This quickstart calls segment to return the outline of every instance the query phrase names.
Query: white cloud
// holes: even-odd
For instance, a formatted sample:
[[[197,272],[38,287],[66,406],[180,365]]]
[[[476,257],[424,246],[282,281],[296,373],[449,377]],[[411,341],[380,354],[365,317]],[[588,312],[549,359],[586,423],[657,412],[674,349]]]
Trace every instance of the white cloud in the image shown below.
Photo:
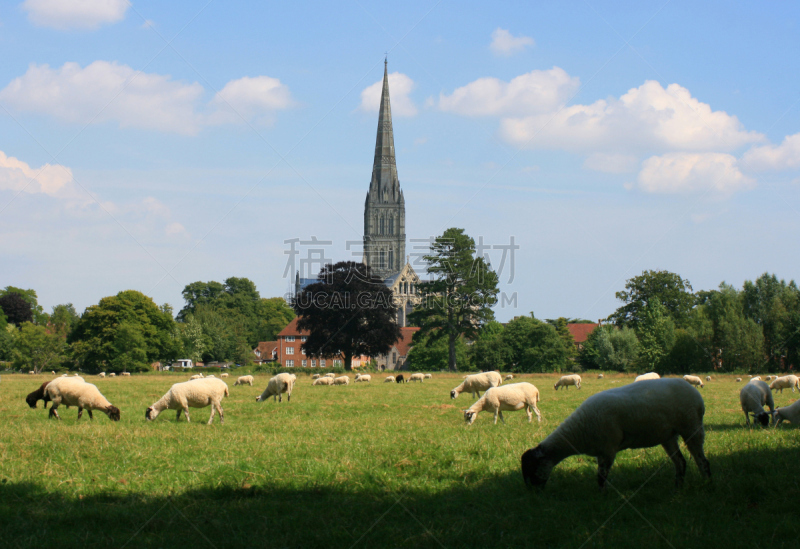
[[[576,77],[570,77],[562,68],[554,67],[548,70],[535,70],[517,77],[508,82],[490,77],[481,78],[455,90],[451,95],[439,94],[439,109],[466,116],[521,116],[553,112],[565,104],[580,85],[580,80]]]
[[[49,115],[67,122],[82,124],[116,122],[121,128],[132,127],[191,135],[196,134],[204,125],[240,121],[218,95],[207,106],[200,103],[205,90],[198,82],[188,83],[174,80],[168,75],[139,72],[128,66],[104,61],[96,61],[83,68],[76,63],[65,63],[59,70],[43,65],[32,64],[24,75],[15,79],[0,92],[0,100],[17,110]],[[276,79],[261,76],[253,78],[244,78],[229,82],[221,92],[237,110],[241,109],[244,116],[258,118],[270,115],[275,109],[289,107],[291,101],[288,89]]]
[[[644,161],[637,180],[639,188],[650,193],[672,194],[702,192],[710,189],[718,194],[727,195],[737,191],[748,189],[754,187],[755,181],[741,173],[736,158],[729,154],[719,153],[669,153],[661,156],[654,156]]]
[[[398,72],[388,74],[391,106],[393,116],[415,116],[419,111],[409,96],[411,92],[415,87],[414,81],[406,75]],[[380,106],[380,100],[383,82],[382,79],[364,89],[361,93],[361,102],[358,108],[363,111],[373,113],[377,112]]]
[[[748,169],[759,170],[787,170],[800,168],[800,133],[787,136],[779,146],[771,145],[767,145],[756,147],[746,152],[743,158],[744,163]]]
[[[636,156],[621,154],[614,154],[594,153],[584,160],[584,167],[591,170],[599,171],[609,173],[626,173],[635,171],[638,161]]]
[[[686,88],[673,83],[665,89],[657,82],[648,80],[641,86],[630,90],[618,99],[600,100],[590,105],[576,105],[567,107],[557,112],[502,120],[500,133],[505,140],[520,147],[558,149],[584,153],[599,152],[623,153],[656,151],[731,151],[747,144],[762,141],[764,136],[755,132],[745,131],[738,119],[722,111],[712,111],[710,106],[695,99]]]
[[[254,118],[263,123],[271,123],[274,111],[288,108],[293,106],[294,102],[287,86],[281,83],[279,79],[263,76],[256,77],[246,77],[228,82],[221,91],[216,94],[212,102],[217,111],[211,118],[215,123],[228,122],[240,122],[242,117],[249,119]]]
[[[128,0],[25,0],[21,5],[22,9],[26,11],[31,22],[38,26],[44,26],[59,29],[94,29],[104,24],[114,23],[123,19],[130,5]]]
[[[507,30],[498,27],[492,34],[492,41],[489,47],[493,53],[497,55],[508,56],[512,55],[521,51],[526,47],[535,45],[533,38],[524,36],[515,37]]]
[[[0,190],[22,191],[32,194],[41,193],[53,196],[73,182],[72,170],[64,166],[46,164],[38,168],[32,168],[26,163],[14,157],[7,156],[4,152],[0,150]]]

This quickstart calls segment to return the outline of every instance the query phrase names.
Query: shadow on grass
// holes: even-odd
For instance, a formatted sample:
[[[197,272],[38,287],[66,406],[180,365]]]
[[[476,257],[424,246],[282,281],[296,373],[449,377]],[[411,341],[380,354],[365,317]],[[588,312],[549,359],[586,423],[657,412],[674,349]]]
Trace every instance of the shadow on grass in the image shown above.
[[[192,549],[252,546],[261,547],[345,548],[358,547],[583,547],[603,546],[614,547],[672,547],[747,546],[769,542],[770,549],[796,547],[800,544],[794,509],[800,492],[797,481],[785,477],[783,472],[794,469],[800,458],[800,448],[734,452],[723,457],[710,456],[716,482],[710,486],[701,479],[694,464],[690,464],[684,489],[673,489],[673,467],[665,457],[656,464],[628,462],[613,467],[610,481],[615,488],[601,493],[596,486],[593,467],[557,467],[545,491],[525,489],[519,470],[486,477],[477,482],[451,482],[447,488],[387,488],[375,479],[363,478],[348,484],[289,487],[265,485],[194,488],[173,495],[135,494],[119,496],[102,493],[73,498],[60,495],[56,486],[0,481],[0,547],[188,547]],[[396,479],[399,485],[411,479]]]

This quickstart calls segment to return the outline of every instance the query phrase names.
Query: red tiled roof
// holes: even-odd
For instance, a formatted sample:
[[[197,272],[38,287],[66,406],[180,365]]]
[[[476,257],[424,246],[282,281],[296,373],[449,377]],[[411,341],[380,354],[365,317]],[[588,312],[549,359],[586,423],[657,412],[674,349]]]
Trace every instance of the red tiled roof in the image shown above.
[[[394,346],[397,348],[399,356],[407,356],[410,348],[412,345],[412,339],[415,333],[419,331],[420,327],[405,327],[401,328],[401,336],[395,344]]]
[[[599,324],[593,323],[571,323],[566,326],[572,335],[575,343],[577,344],[585,342],[590,334],[599,326]]]
[[[259,357],[264,360],[268,360],[272,358],[272,353],[278,346],[278,341],[272,341],[270,342],[260,342],[254,352],[257,351],[260,353]]]
[[[304,330],[299,330],[297,327],[297,322],[300,317],[296,317],[276,336],[279,338],[287,336],[309,336],[311,332]]]

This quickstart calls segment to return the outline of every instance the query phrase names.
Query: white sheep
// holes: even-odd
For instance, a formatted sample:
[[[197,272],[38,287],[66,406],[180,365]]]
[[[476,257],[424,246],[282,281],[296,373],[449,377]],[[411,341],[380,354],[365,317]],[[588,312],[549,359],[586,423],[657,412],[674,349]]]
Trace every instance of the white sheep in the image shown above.
[[[198,374],[197,374],[190,376],[190,380],[194,380],[201,379],[204,377],[202,373]]]
[[[494,425],[499,417],[504,424],[505,422],[501,411],[515,411],[525,409],[530,424],[534,411],[539,422],[541,422],[541,415],[536,404],[540,398],[538,389],[530,383],[522,382],[488,389],[481,398],[468,409],[464,411],[464,418],[469,426],[473,423],[478,413],[482,411],[494,412]]]
[[[116,377],[116,375],[113,371],[112,373],[108,374],[108,377]]]
[[[313,374],[312,377],[312,379],[316,379],[320,378],[320,374]]]
[[[409,378],[409,382],[417,382],[417,381],[421,383],[424,382],[425,376],[424,378],[424,374],[420,373],[413,373]]]
[[[104,372],[100,372],[97,377],[104,378],[106,377],[106,373]]]
[[[785,420],[790,422],[796,425],[800,423],[800,400],[798,400],[789,406],[777,408],[774,413],[773,418],[775,422],[774,425],[775,427]]]
[[[334,378],[329,377],[325,376],[326,377],[321,377],[313,381],[312,385],[333,385],[334,383]]]
[[[509,374],[505,376],[504,381],[508,381],[513,379],[514,378],[513,374]]]
[[[707,381],[705,382],[710,382],[712,379],[713,378],[709,375],[710,376],[706,376],[705,380]]]
[[[51,371],[51,375],[55,375],[55,371]]]
[[[461,392],[467,392],[474,396],[481,397],[480,391],[485,391],[492,387],[500,386],[502,382],[502,377],[496,372],[484,372],[477,374],[467,375],[462,383],[451,391],[451,399],[457,398]]]
[[[128,376],[130,376],[132,375],[128,372],[124,372],[120,375],[124,377]]]
[[[221,379],[222,378],[226,378],[229,377],[229,373],[224,373],[220,374]]]
[[[209,375],[205,377],[207,378],[213,378],[217,377],[213,374],[209,374]]]
[[[579,390],[581,387],[581,377],[576,374],[571,375],[567,375],[563,376],[555,383],[554,388],[556,391],[560,387],[565,387],[566,390],[570,386],[576,386]]]
[[[69,377],[67,373],[63,373],[61,377]],[[35,373],[34,371],[30,371],[29,374],[33,374]]]
[[[741,377],[737,377],[735,380],[736,383],[737,381],[737,383],[742,381],[742,378]]]
[[[251,375],[247,375],[243,376],[240,376],[234,384],[234,386],[247,384],[251,386],[253,385],[254,381],[254,377]]]
[[[634,381],[635,382],[643,381],[645,380],[649,380],[660,379],[660,375],[654,372],[650,372],[637,376]]]
[[[334,385],[349,385],[350,379],[348,376],[340,376],[334,378]]]
[[[754,422],[758,422],[765,426],[767,426],[771,416],[774,422],[774,416],[770,415],[774,412],[774,405],[773,396],[769,386],[763,381],[757,380],[746,383],[740,392],[740,403],[746,419],[746,423],[749,427],[750,423],[749,413],[754,415]],[[765,412],[763,407],[766,403],[770,411],[769,413]]]
[[[261,402],[267,400],[271,395],[274,401],[277,397],[278,402],[282,402],[282,393],[287,393],[287,401],[290,401],[291,396],[296,377],[294,374],[284,373],[280,373],[270,379],[267,386],[261,395],[256,398],[256,402]]]
[[[177,411],[176,416],[176,421],[180,420],[181,411],[183,411],[187,421],[190,422],[189,407],[196,408],[202,408],[211,405],[211,415],[207,424],[212,424],[216,410],[220,414],[220,423],[224,423],[224,416],[221,402],[224,397],[229,395],[228,385],[220,379],[212,378],[204,378],[174,384],[164,396],[146,410],[146,419],[152,421],[164,410],[168,409]]]
[[[793,375],[787,375],[780,377],[776,378],[770,385],[770,389],[778,389],[782,393],[783,388],[791,388],[794,393],[796,388],[800,389],[800,380],[797,376]]]
[[[331,372],[332,373],[326,373],[324,377],[328,377],[335,378],[336,376],[336,374]]]
[[[684,374],[683,379],[692,385],[701,387],[703,389],[704,385],[702,381],[699,377],[692,375],[685,375]]]
[[[432,374],[428,373],[425,373],[424,376],[425,379],[432,379]]]
[[[757,381],[761,381],[763,379],[759,376],[755,376],[750,378],[749,382]]]
[[[680,486],[685,475],[686,462],[680,450],[678,436],[682,437],[702,474],[710,478],[710,465],[703,452],[704,436],[703,418],[704,414],[704,402],[699,392],[680,379],[647,380],[600,392],[588,398],[554,431],[536,447],[526,451],[521,459],[523,477],[527,485],[544,487],[554,466],[569,456],[583,454],[596,457],[598,462],[598,485],[604,488],[608,474],[618,452],[626,449],[651,447],[661,445],[674,463],[676,471],[676,484]]]
[[[394,383],[395,381],[395,377],[393,376],[388,376],[384,379],[384,383]]]
[[[355,382],[371,382],[371,375],[365,374],[358,374],[356,378],[355,377]]]
[[[604,374],[598,374],[597,379],[602,379],[604,378]]]
[[[93,419],[92,410],[99,410],[103,412],[113,421],[119,421],[121,414],[119,408],[115,407],[103,396],[95,385],[87,383],[81,378],[62,378],[53,379],[45,388],[45,395],[53,402],[48,417],[52,418],[61,419],[56,410],[60,404],[78,407],[78,419],[82,417],[83,410],[86,409],[90,418]]]

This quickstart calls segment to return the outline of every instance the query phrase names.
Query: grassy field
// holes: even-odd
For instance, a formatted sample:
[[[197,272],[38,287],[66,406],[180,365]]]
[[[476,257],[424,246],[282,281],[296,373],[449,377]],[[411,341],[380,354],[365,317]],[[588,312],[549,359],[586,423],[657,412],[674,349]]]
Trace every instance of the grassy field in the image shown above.
[[[145,409],[167,391],[171,384],[189,376],[161,375],[91,380],[123,414],[118,424],[99,412],[78,422],[76,409],[59,408],[63,421],[49,420],[40,402],[37,410],[27,408],[23,397],[52,376],[2,375],[0,400],[0,547],[243,547],[599,547],[800,547],[797,509],[800,498],[800,430],[786,423],[778,429],[745,428],[734,377],[718,376],[701,391],[706,401],[706,451],[714,476],[713,485],[705,484],[691,461],[683,490],[673,488],[674,468],[661,448],[630,450],[619,454],[604,494],[596,487],[594,459],[572,456],[556,468],[544,492],[529,491],[522,482],[519,461],[522,452],[538,443],[590,394],[631,382],[633,377],[585,374],[583,390],[553,391],[554,375],[519,376],[540,388],[543,423],[527,424],[524,412],[506,413],[506,425],[493,425],[491,415],[483,412],[472,427],[465,428],[461,411],[474,401],[465,393],[452,402],[448,391],[460,382],[460,375],[438,375],[422,384],[382,384],[383,375],[373,375],[374,382],[343,387],[311,387],[307,377],[299,377],[291,403],[254,402],[269,378],[257,375],[255,387],[230,385],[230,397],[223,401],[226,423],[206,425],[211,409],[192,409],[190,425],[168,411],[151,423],[144,421]],[[799,394],[785,391],[775,396],[777,406],[789,405]]]

